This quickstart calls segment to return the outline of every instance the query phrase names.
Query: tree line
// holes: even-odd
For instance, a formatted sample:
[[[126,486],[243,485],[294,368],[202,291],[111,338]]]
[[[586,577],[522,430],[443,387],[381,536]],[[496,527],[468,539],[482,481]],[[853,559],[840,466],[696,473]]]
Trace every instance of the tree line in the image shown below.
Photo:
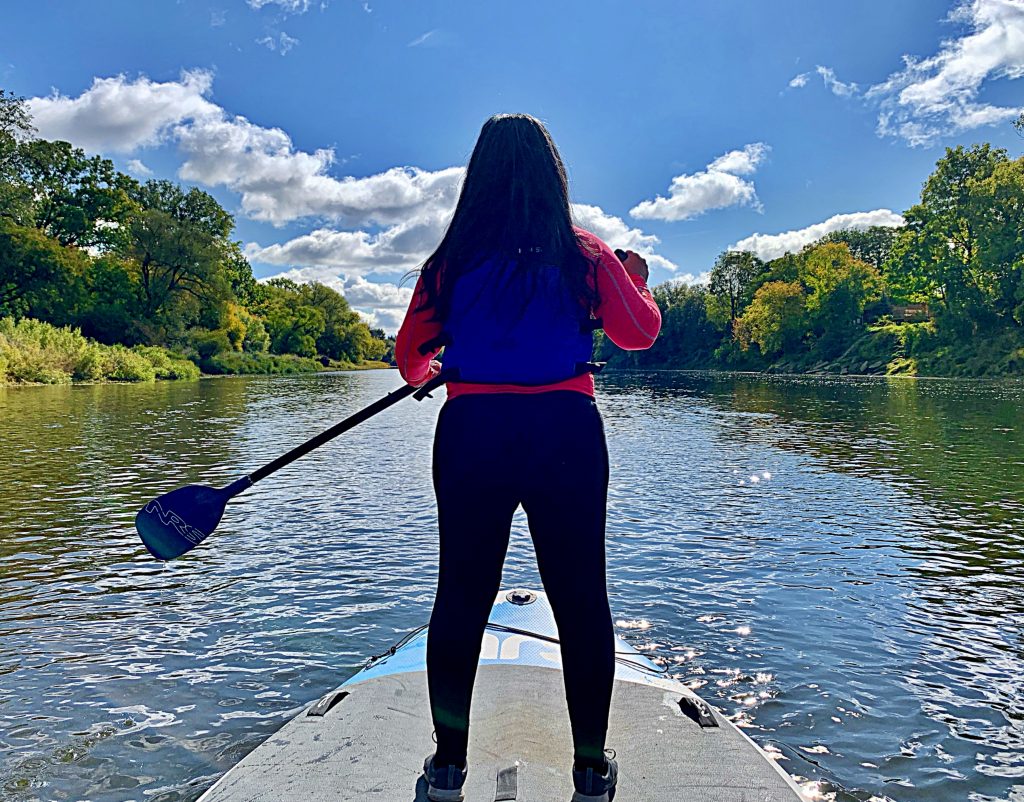
[[[257,283],[239,242],[232,239],[235,219],[213,197],[202,190],[162,180],[139,181],[115,169],[110,160],[88,154],[67,142],[37,138],[25,101],[0,89],[0,318],[31,319],[77,330],[100,343],[139,347],[166,346],[192,359],[209,372],[265,372],[281,365],[280,358],[355,365],[388,357],[389,344],[382,330],[371,330],[338,292],[322,284],[298,284],[283,278]]]
[[[948,148],[923,186],[919,202],[905,212],[903,227],[837,231],[797,252],[766,261],[749,252],[726,251],[717,258],[706,285],[664,284],[652,289],[663,315],[663,333],[651,351],[625,354],[603,339],[598,356],[620,366],[660,368],[726,367],[756,370],[779,366],[797,370],[816,368],[860,372],[913,372],[978,375],[986,373],[1024,374],[1024,158],[1011,159],[1005,150],[981,144]]]

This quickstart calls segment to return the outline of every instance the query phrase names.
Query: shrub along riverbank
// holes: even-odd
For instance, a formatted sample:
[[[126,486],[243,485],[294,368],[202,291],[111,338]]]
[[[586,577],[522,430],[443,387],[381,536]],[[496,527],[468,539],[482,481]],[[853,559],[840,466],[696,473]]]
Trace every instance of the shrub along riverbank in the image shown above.
[[[198,379],[201,371],[193,362],[164,348],[153,346],[138,346],[130,348],[120,345],[104,345],[84,338],[78,330],[27,319],[18,320],[0,317],[0,384],[17,383],[65,384],[73,382],[104,381],[153,381],[157,379]]]
[[[202,358],[196,351],[181,354],[159,346],[140,346],[106,345],[87,339],[79,330],[28,319],[16,320],[0,317],[0,384],[64,384],[82,382],[149,382],[157,380],[198,380],[202,375],[249,374],[291,374],[346,369],[385,368],[387,363],[367,361],[358,365],[342,361],[322,361],[290,355],[233,352],[216,352]]]

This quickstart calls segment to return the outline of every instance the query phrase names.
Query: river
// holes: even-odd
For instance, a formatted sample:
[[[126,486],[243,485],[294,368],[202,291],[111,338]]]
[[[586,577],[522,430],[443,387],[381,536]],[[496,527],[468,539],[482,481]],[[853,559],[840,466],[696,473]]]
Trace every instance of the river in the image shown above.
[[[772,377],[668,372],[611,374],[597,378],[612,460],[609,518],[609,582],[613,613],[624,635],[742,725],[818,800],[1022,801],[1024,790],[1024,384],[936,380]],[[437,544],[430,481],[430,441],[444,392],[421,403],[404,401],[259,485],[231,505],[216,535],[190,555],[164,566],[149,559],[133,529],[134,511],[150,497],[188,482],[219,483],[255,467],[399,385],[396,372],[378,371],[275,378],[252,377],[177,383],[0,389],[0,795],[5,800],[190,801],[308,702],[339,683],[429,615]],[[538,587],[525,521],[518,513],[503,583]]]

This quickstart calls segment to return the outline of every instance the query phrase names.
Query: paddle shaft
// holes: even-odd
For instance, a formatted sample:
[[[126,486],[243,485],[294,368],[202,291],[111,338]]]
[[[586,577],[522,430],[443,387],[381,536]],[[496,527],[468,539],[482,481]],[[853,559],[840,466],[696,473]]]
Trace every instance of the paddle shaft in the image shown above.
[[[432,389],[437,384],[433,381],[423,388],[418,388],[408,385],[404,385],[335,425],[256,470],[229,486],[242,485],[238,488],[238,492],[255,483],[286,466],[346,431],[365,421],[401,400],[420,391]]]

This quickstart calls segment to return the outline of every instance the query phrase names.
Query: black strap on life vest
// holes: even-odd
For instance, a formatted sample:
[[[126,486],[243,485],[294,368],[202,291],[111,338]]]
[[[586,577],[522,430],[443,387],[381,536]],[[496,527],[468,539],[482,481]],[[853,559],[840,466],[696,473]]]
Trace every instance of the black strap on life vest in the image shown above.
[[[443,331],[440,334],[428,340],[419,346],[418,350],[421,355],[424,356],[442,347],[447,346],[452,344],[452,338],[449,332]]]

